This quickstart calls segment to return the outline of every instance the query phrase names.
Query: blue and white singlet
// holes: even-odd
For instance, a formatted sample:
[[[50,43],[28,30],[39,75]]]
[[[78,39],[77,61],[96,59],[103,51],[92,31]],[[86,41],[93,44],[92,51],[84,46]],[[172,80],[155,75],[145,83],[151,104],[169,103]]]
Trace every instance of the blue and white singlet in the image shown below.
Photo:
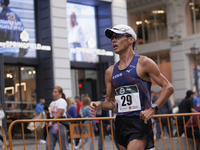
[[[118,68],[119,62],[117,62],[114,66],[111,82],[111,83],[115,90],[115,95],[116,93],[115,99],[117,102],[118,110],[118,114],[116,115],[134,116],[138,116],[140,115],[140,111],[145,110],[150,108],[151,104],[151,83],[153,82],[146,81],[140,78],[137,74],[136,69],[138,61],[140,57],[140,55],[135,54],[132,60],[128,66],[128,67],[123,70],[119,70]]]

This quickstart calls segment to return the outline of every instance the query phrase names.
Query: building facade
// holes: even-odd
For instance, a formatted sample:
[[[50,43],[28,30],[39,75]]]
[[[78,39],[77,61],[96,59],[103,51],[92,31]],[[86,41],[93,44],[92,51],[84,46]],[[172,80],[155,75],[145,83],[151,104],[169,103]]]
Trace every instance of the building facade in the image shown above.
[[[158,65],[161,71],[172,84],[174,86],[175,92],[171,98],[176,104],[185,97],[185,92],[189,89],[196,90],[195,85],[195,65],[194,57],[189,50],[193,45],[200,46],[198,42],[200,38],[199,13],[200,0],[88,0],[84,1],[76,0],[48,0],[44,1],[38,0],[30,0],[24,1],[10,0],[10,4],[8,5],[13,12],[9,15],[10,19],[4,20],[0,14],[0,66],[1,72],[0,76],[1,94],[1,103],[6,111],[6,117],[4,126],[8,126],[13,120],[20,119],[29,119],[33,117],[35,112],[35,106],[40,98],[45,97],[47,107],[52,100],[52,87],[60,85],[63,89],[66,97],[82,96],[87,95],[94,101],[99,100],[100,96],[101,90],[105,88],[104,73],[107,68],[119,60],[118,55],[113,54],[112,46],[110,40],[105,37],[104,30],[118,24],[126,24],[131,26],[136,32],[138,37],[135,52],[152,58]],[[158,91],[161,89],[153,82],[152,91]],[[21,134],[20,127],[17,131],[13,131],[14,136]],[[15,39],[12,39],[7,36],[15,33]],[[13,13],[17,13],[17,17],[13,18]],[[197,55],[197,65],[199,61],[199,56]],[[28,129],[25,133],[29,134]],[[0,13],[4,9],[1,8]]]
[[[126,1],[114,0],[116,1],[106,0],[89,0],[85,1],[73,0],[61,0],[57,1],[51,0],[44,1],[36,0],[19,1],[15,0],[10,0],[8,7],[3,8],[5,4],[1,3],[0,12],[0,62],[1,66],[0,83],[2,88],[0,90],[1,94],[1,103],[6,113],[6,118],[4,118],[4,127],[8,127],[11,122],[17,119],[31,119],[35,114],[35,107],[40,98],[45,98],[46,102],[45,104],[47,107],[52,100],[52,88],[55,86],[61,86],[66,97],[75,96],[82,96],[86,95],[90,96],[92,100],[98,100],[101,96],[100,91],[105,88],[104,77],[105,70],[114,63],[114,56],[110,42],[104,35],[105,28],[112,27],[113,21],[115,24],[122,23],[127,23]],[[13,136],[17,136],[21,135],[21,125],[13,129]],[[31,132],[26,128],[27,124],[25,124],[25,134],[31,134]],[[74,22],[77,26],[74,28],[71,27]],[[121,12],[117,12],[119,8]],[[70,34],[72,30],[74,33]]]
[[[136,32],[138,37],[136,53],[146,55],[153,59],[158,65],[161,71],[167,78],[171,82],[174,87],[175,91],[172,98],[177,105],[185,96],[186,91],[190,89],[196,92],[195,75],[195,66],[194,55],[190,52],[191,47],[195,44],[196,48],[200,46],[198,42],[200,38],[199,14],[200,10],[199,11],[200,1],[198,0],[143,0],[139,1],[135,0],[127,0],[128,24],[133,27]],[[152,89],[154,91],[160,91],[159,87],[154,83]],[[197,67],[199,70],[198,63],[199,65],[199,56],[197,53]],[[198,88],[199,86],[199,78],[198,80]]]

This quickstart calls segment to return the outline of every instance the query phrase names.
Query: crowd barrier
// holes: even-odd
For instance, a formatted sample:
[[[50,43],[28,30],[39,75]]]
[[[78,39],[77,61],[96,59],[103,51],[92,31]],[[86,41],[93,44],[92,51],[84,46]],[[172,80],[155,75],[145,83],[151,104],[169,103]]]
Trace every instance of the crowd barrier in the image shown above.
[[[2,133],[3,140],[4,150],[8,150],[8,148],[6,136],[5,132],[2,126],[0,126],[0,129]]]
[[[160,126],[161,134],[161,139],[156,139],[155,134],[154,135],[154,140],[155,150],[161,150],[159,149],[166,150],[164,149],[179,150],[187,150],[191,149],[198,150],[198,147],[197,142],[198,142],[193,133],[193,138],[188,139],[186,135],[187,135],[187,131],[185,125],[186,124],[184,116],[190,116],[191,119],[194,116],[199,115],[200,117],[200,113],[181,113],[179,114],[172,114],[154,115],[151,120],[152,120],[152,125],[153,133],[155,133],[154,126],[154,119],[158,118]],[[47,135],[47,139],[48,149],[50,150],[49,138],[48,131],[48,122],[52,121],[53,122],[58,124],[58,131],[59,139],[61,139],[60,132],[60,127],[59,122],[64,121],[69,121],[69,126],[71,142],[71,149],[73,150],[74,145],[73,144],[73,140],[71,139],[77,138],[81,138],[82,140],[82,149],[84,150],[83,138],[88,137],[92,137],[93,147],[94,150],[94,142],[92,126],[92,120],[99,120],[100,126],[101,128],[102,138],[104,137],[102,120],[110,120],[111,128],[112,142],[113,150],[115,150],[113,131],[112,121],[115,120],[115,117],[95,117],[93,118],[75,118],[67,119],[69,118],[63,119],[36,119],[16,120],[11,123],[8,130],[9,142],[9,144],[10,150],[13,150],[12,139],[12,129],[15,124],[21,124],[22,132],[22,137],[24,150],[26,150],[24,128],[24,123],[28,123],[33,122],[34,124],[34,132],[35,136],[36,150],[38,150],[37,134],[36,129],[36,123],[39,122],[45,122],[46,126]],[[171,131],[170,124],[171,118],[173,117],[175,122],[174,126],[176,127],[177,135],[177,137],[174,137],[169,131],[169,137],[168,139],[164,139],[161,118],[163,117],[167,117],[168,126],[168,130]],[[183,118],[184,130],[185,136],[181,137],[179,135],[178,128],[178,124],[177,117],[180,116]],[[90,120],[90,123],[84,123],[80,122],[83,120]],[[103,149],[105,150],[105,146],[104,139],[102,139]],[[3,131],[1,126],[1,128],[4,139],[6,138],[4,130]],[[198,126],[200,129],[200,124],[199,117],[197,117],[198,119]],[[194,130],[192,122],[192,119],[191,120],[192,128],[192,130]],[[6,140],[5,140],[4,145],[5,147],[6,145]],[[61,140],[59,140],[59,144],[61,145]],[[77,122],[78,120],[78,123],[71,123],[73,122]],[[62,147],[60,147],[60,150],[62,150]],[[192,144],[191,142],[192,139]]]

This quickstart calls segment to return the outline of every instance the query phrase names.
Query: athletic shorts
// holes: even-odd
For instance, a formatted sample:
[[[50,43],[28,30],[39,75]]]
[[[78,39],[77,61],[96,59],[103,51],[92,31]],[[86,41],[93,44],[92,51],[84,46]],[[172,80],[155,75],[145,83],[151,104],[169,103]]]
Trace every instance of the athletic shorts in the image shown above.
[[[155,146],[154,145],[152,126],[151,119],[148,120],[147,124],[144,123],[144,120],[140,119],[140,117],[138,116],[118,116],[116,117],[115,130],[115,134],[117,143],[125,147],[126,148],[130,141],[134,140],[135,139],[146,139],[147,137],[147,143],[145,147],[145,149],[149,149]]]

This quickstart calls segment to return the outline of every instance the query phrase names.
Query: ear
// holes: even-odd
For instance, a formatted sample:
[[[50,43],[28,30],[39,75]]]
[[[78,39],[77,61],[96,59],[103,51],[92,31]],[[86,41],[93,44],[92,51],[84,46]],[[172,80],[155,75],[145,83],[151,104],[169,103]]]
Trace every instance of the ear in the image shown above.
[[[132,44],[134,43],[135,39],[134,37],[129,37],[128,40],[129,38],[129,43]]]

